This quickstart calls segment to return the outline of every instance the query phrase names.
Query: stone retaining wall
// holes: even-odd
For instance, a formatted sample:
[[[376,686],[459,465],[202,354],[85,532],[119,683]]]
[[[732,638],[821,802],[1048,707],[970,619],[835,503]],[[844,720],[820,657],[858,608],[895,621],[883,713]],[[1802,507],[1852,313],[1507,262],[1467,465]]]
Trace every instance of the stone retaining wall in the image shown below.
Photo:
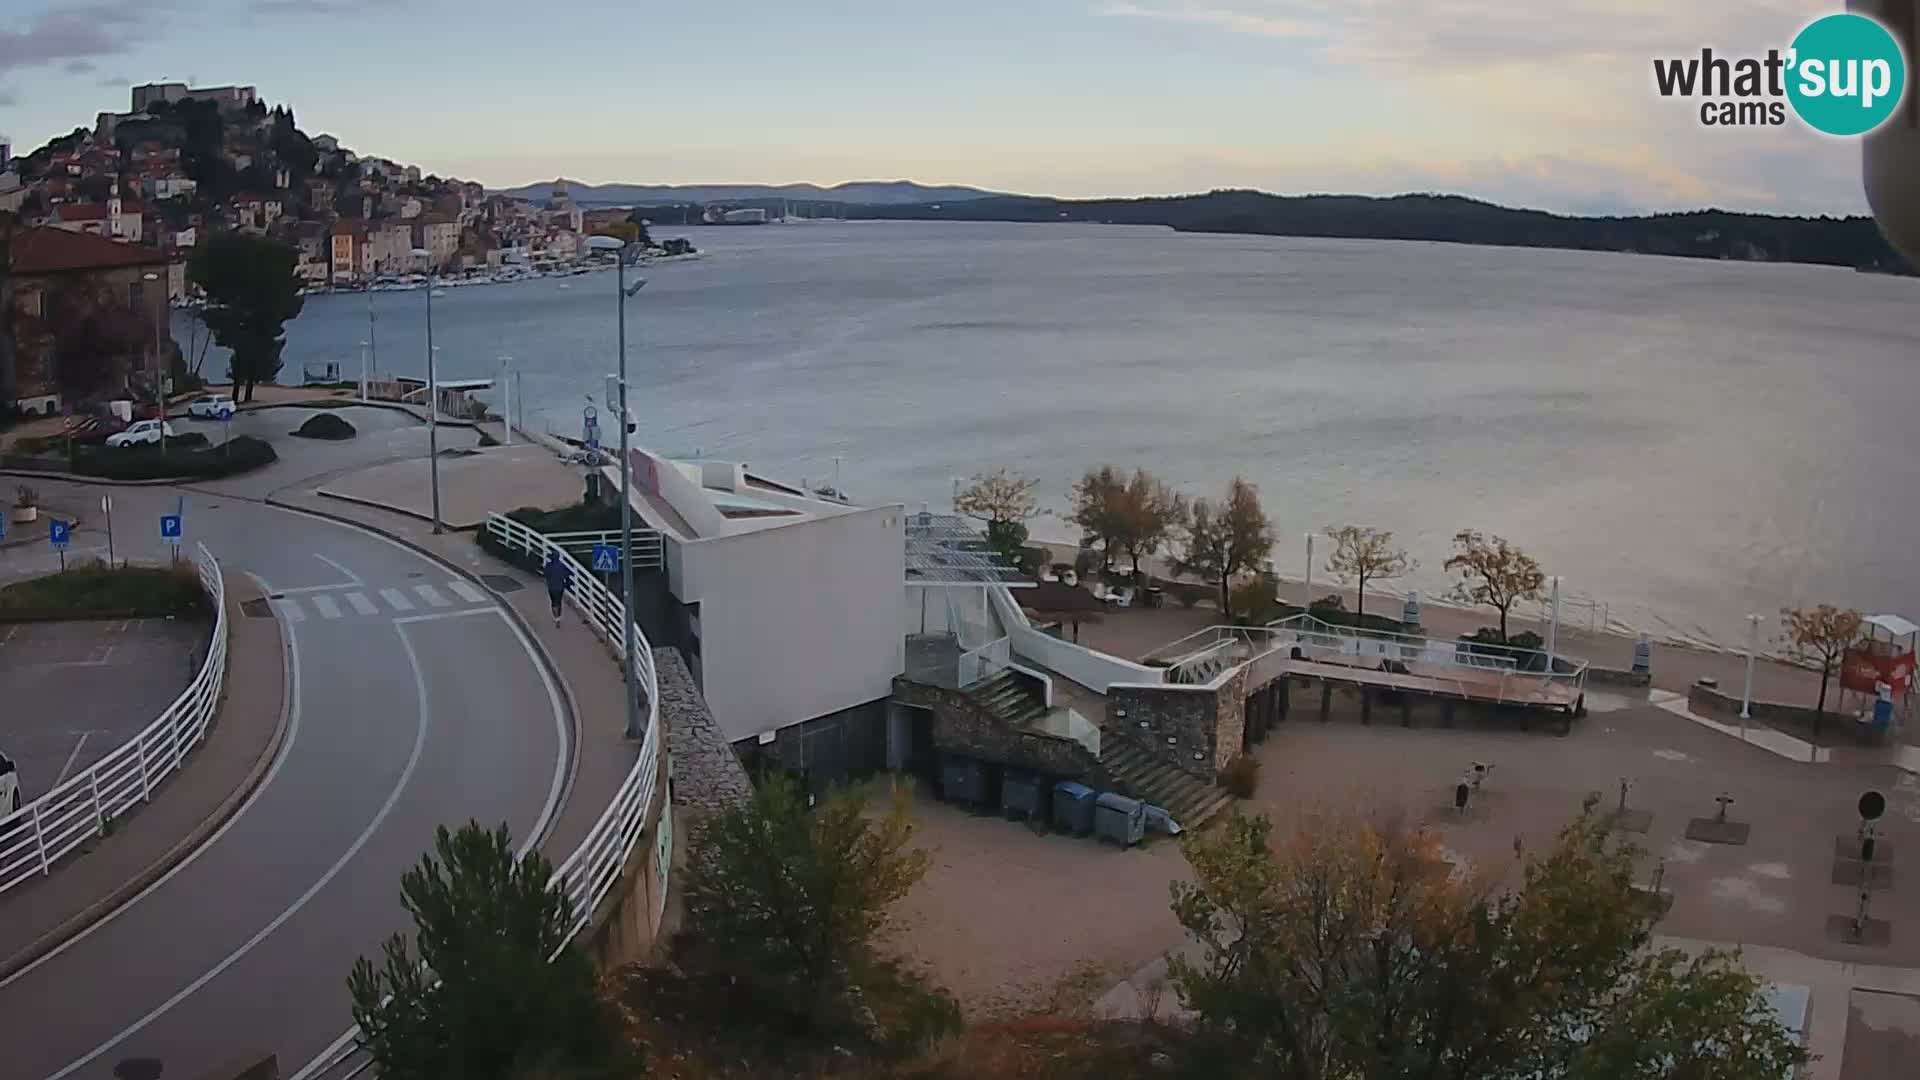
[[[662,646],[653,650],[661,720],[665,724],[674,781],[674,799],[680,806],[701,811],[717,810],[746,800],[751,794],[751,782],[743,765],[720,730],[678,650]]]
[[[1108,690],[1105,726],[1150,751],[1154,759],[1209,781],[1244,747],[1245,703],[1250,666],[1243,664],[1205,686],[1183,685],[1113,684]]]
[[[900,704],[926,709],[933,714],[932,732],[935,749],[1052,775],[1092,783],[1106,779],[1097,758],[1084,746],[1070,739],[1010,727],[964,692],[895,677],[893,699]]]

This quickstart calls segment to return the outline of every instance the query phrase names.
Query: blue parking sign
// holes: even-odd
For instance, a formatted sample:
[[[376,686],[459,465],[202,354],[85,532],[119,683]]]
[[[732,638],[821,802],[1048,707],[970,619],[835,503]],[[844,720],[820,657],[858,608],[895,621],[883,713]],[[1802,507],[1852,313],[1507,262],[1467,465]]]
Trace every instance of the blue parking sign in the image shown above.
[[[611,544],[594,544],[592,548],[591,563],[593,571],[597,573],[612,572],[619,568],[618,552],[616,546]]]
[[[49,537],[52,545],[58,548],[64,548],[69,544],[71,523],[58,519],[49,519]]]
[[[162,539],[176,543],[182,539],[182,516],[177,513],[160,516],[160,534]]]

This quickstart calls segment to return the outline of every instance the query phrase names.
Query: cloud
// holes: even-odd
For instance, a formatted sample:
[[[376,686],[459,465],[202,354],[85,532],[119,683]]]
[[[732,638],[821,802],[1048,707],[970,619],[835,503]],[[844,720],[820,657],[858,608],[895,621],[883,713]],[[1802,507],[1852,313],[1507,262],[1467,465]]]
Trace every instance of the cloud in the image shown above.
[[[1149,18],[1213,26],[1241,33],[1280,38],[1298,38],[1319,36],[1319,29],[1311,22],[1218,7],[1188,5],[1176,7],[1148,7],[1128,2],[1116,2],[1096,9],[1096,14],[1107,16]]]
[[[97,80],[96,85],[102,88],[113,89],[124,89],[133,85],[132,79],[124,75],[109,75]]]
[[[78,59],[68,61],[61,66],[64,73],[77,75],[88,74],[95,70],[95,66],[91,61]]]
[[[18,22],[10,29],[0,28],[0,73],[63,62],[85,62],[90,58],[124,54],[129,50],[138,31],[145,25],[146,16],[140,7],[110,3],[90,3],[46,10]]]
[[[370,11],[386,6],[379,0],[253,0],[248,9],[255,14],[275,16],[338,16]]]
[[[13,107],[18,105],[20,100],[14,92],[5,88],[0,88],[0,107]]]

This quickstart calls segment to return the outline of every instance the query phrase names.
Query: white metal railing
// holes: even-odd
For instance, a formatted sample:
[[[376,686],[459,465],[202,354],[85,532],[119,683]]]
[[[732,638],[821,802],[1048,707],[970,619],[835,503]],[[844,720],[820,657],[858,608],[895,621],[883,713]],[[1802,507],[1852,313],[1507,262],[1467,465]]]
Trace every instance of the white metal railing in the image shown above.
[[[621,534],[618,530],[594,532],[586,531],[552,533],[544,534],[547,540],[565,550],[576,559],[584,563],[590,561],[592,548],[600,544],[611,544],[618,548]],[[636,529],[633,534],[633,557],[635,570],[657,570],[662,568],[664,560],[662,537],[657,531]]]
[[[640,627],[635,624],[633,670],[646,699],[646,730],[638,760],[586,835],[555,871],[555,880],[570,902],[573,917],[567,933],[568,943],[581,932],[618,881],[645,826],[655,796],[661,750],[657,679],[650,645]],[[621,656],[625,647],[622,623],[624,612],[620,599],[600,583],[567,549],[546,536],[498,513],[489,513],[487,531],[508,548],[527,552],[544,561],[553,554],[564,560],[571,571],[570,597],[595,631]],[[334,1044],[341,1049],[323,1055],[295,1074],[296,1080],[350,1080],[370,1070],[372,1059],[354,1044],[355,1028]]]
[[[214,623],[205,658],[185,690],[153,721],[125,743],[17,811],[0,817],[0,892],[51,872],[56,862],[89,840],[104,834],[112,822],[148,800],[164,778],[181,767],[189,752],[203,739],[220,699],[226,667],[229,628],[224,603],[224,585],[218,563],[202,543],[195,557],[197,574],[214,608]]]
[[[1543,651],[1394,633],[1352,630],[1302,613],[1262,627],[1220,626],[1206,628],[1158,649],[1151,656],[1166,664],[1175,682],[1198,681],[1197,676],[1252,662],[1276,653],[1298,649],[1301,659],[1357,666],[1420,665],[1411,674],[1465,696],[1530,704],[1574,703],[1583,689],[1589,662],[1562,654],[1550,656]]]

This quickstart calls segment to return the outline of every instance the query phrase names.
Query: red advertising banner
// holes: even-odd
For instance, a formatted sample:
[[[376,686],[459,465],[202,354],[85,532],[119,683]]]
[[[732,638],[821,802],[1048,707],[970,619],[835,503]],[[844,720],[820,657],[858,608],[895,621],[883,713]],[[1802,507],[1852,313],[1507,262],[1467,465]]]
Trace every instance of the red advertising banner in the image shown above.
[[[1876,654],[1860,648],[1845,651],[1841,669],[1841,683],[1844,688],[1870,694],[1875,692],[1877,684],[1884,683],[1890,686],[1895,697],[1906,694],[1912,687],[1915,671],[1915,657],[1914,653]]]

